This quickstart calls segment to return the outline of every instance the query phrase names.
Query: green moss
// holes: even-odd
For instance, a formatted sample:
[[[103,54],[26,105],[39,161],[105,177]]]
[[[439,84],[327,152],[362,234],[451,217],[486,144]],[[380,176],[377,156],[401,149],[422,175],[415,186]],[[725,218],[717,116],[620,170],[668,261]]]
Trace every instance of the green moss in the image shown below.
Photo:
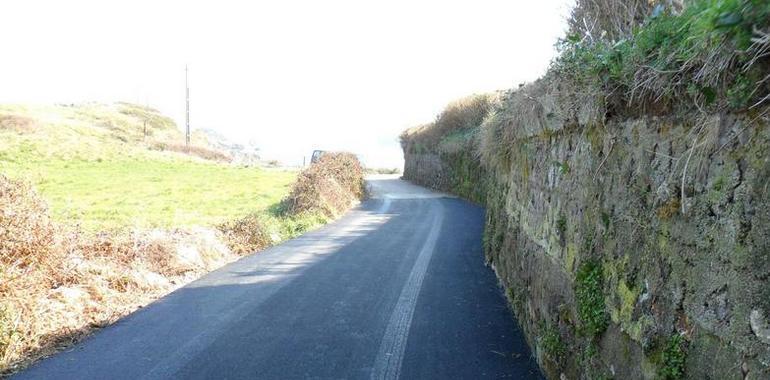
[[[553,163],[558,169],[561,174],[566,174],[570,173],[571,169],[569,163],[566,161],[563,162],[559,161],[554,161]]]
[[[605,211],[602,211],[601,213],[601,217],[602,223],[606,231],[607,230],[608,230],[610,226],[611,219],[610,218],[610,214]]]
[[[508,299],[509,302],[515,311],[520,309],[521,308],[523,304],[523,300],[520,294],[514,291],[513,287],[509,287],[506,292]]]
[[[604,281],[607,283],[609,288],[614,290],[609,299],[608,304],[610,317],[613,322],[623,326],[630,322],[634,307],[637,293],[632,291],[626,281],[629,256],[625,256],[612,260],[608,260],[604,261],[603,266]]]
[[[655,323],[654,319],[650,316],[646,315],[642,315],[638,320],[633,321],[623,324],[624,329],[631,339],[637,342],[642,343],[644,333],[650,328],[654,327]]]
[[[685,376],[685,364],[687,353],[687,344],[683,336],[676,334],[670,337],[662,353],[662,365],[659,370],[659,375],[662,379],[669,380],[674,380],[683,379]]]
[[[580,266],[577,274],[575,291],[579,317],[582,323],[582,331],[591,337],[599,336],[606,330],[608,323],[608,319],[603,292],[604,280],[602,266],[596,261],[588,261]]]
[[[477,203],[484,204],[488,196],[486,183],[487,179],[487,174],[477,158],[467,148],[468,144],[465,144],[463,148],[456,152],[452,153],[445,153],[441,155],[442,161],[448,164],[451,172],[449,176],[451,182],[448,190],[455,194]]]
[[[712,185],[712,188],[714,191],[721,192],[725,185],[726,179],[723,177],[725,176],[721,176],[716,179]]]
[[[558,230],[562,235],[566,232],[567,224],[566,217],[562,214],[557,221],[556,226]]]
[[[541,334],[539,338],[540,346],[545,354],[551,359],[557,362],[561,361],[565,356],[567,349],[566,345],[562,340],[558,330],[553,324],[547,323],[543,323],[541,326]]]
[[[595,125],[586,129],[585,132],[587,139],[591,145],[591,149],[593,152],[597,152],[603,149],[603,142],[605,134],[603,128]]]
[[[566,249],[566,255],[564,260],[565,264],[565,269],[570,273],[573,271],[578,250],[577,244],[572,243],[568,243]]]
[[[620,300],[619,319],[625,321],[630,321],[631,319],[635,304],[639,294],[638,290],[631,288],[627,285],[625,281],[620,281],[616,290]]]

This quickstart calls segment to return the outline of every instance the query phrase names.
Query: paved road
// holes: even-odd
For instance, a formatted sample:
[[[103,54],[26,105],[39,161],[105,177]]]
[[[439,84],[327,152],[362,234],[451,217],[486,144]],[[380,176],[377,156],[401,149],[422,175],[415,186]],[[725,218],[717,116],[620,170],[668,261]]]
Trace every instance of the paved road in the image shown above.
[[[492,271],[485,267],[481,247],[484,210],[457,198],[446,197],[393,178],[377,177],[370,180],[374,197],[330,225],[217,270],[104,329],[73,349],[43,361],[17,376],[21,379],[44,378],[69,379],[170,379],[284,379],[303,378],[420,379],[541,378],[523,337],[511,317]]]

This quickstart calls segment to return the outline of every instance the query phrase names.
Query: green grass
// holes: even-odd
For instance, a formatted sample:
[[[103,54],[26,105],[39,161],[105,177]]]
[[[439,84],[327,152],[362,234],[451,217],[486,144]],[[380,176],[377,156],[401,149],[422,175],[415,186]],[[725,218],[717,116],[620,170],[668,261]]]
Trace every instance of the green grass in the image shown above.
[[[125,226],[148,227],[181,227],[195,225],[213,225],[257,211],[266,211],[287,194],[296,176],[295,172],[236,167],[214,163],[174,160],[167,161],[134,159],[111,161],[75,161],[54,160],[25,164],[0,162],[3,171],[12,177],[28,179],[49,203],[55,219],[63,222],[80,223],[88,230],[119,228]]]
[[[296,177],[296,172],[232,166],[173,152],[162,152],[150,149],[155,142],[178,143],[184,138],[173,122],[151,109],[122,103],[108,105],[90,104],[75,106],[36,106],[0,105],[0,173],[29,181],[48,202],[55,219],[68,224],[79,224],[89,231],[130,227],[163,227],[212,226],[256,212],[275,218],[274,206],[287,195]],[[22,128],[2,124],[3,117],[23,118],[34,122]],[[206,142],[197,137],[196,144],[204,147]],[[148,135],[144,136],[145,120],[148,126]],[[287,225],[297,221],[286,221]]]

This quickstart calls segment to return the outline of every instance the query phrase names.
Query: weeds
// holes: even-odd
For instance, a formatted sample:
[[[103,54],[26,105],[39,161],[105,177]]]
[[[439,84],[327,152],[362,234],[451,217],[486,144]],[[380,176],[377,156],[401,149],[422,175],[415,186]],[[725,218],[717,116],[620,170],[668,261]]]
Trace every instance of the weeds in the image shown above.
[[[579,317],[582,323],[582,329],[588,336],[595,337],[600,335],[604,332],[608,325],[608,318],[603,293],[603,272],[602,267],[598,261],[588,261],[580,266],[576,277],[575,290],[578,312]]]
[[[659,373],[662,379],[669,380],[676,380],[683,379],[685,374],[685,365],[687,353],[686,350],[687,344],[683,336],[679,334],[674,334],[669,339],[662,353],[662,366]]]
[[[541,346],[548,357],[557,362],[560,362],[564,357],[567,351],[567,347],[562,340],[557,327],[549,323],[543,323],[541,326],[541,331],[540,342]]]
[[[556,225],[559,232],[562,236],[565,234],[567,227],[567,221],[565,216],[564,215],[560,215],[559,219],[557,219]]]
[[[637,103],[670,107],[675,104],[683,106],[693,104],[700,109],[741,109],[757,105],[769,91],[766,74],[768,68],[767,49],[769,44],[763,40],[764,30],[770,27],[770,3],[758,0],[698,0],[690,2],[682,10],[659,3],[648,11],[645,21],[632,27],[628,33],[612,33],[601,38],[587,38],[592,32],[576,28],[560,45],[561,55],[553,62],[552,71],[570,78],[576,87],[583,86],[598,88],[605,96],[609,105],[629,106]],[[640,13],[635,11],[633,19],[638,21]]]

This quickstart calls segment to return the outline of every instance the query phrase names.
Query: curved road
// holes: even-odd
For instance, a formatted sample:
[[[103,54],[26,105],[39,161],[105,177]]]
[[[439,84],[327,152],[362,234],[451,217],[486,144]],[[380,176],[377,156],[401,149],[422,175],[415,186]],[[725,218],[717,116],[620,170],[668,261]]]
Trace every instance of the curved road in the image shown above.
[[[540,375],[525,342],[510,313],[492,271],[484,265],[481,244],[484,210],[467,202],[418,187],[392,177],[374,177],[369,180],[373,197],[338,221],[280,245],[242,259],[209,274],[104,329],[72,349],[42,361],[16,376],[20,379],[255,379],[331,378],[376,379],[469,379],[492,378],[540,379]]]

